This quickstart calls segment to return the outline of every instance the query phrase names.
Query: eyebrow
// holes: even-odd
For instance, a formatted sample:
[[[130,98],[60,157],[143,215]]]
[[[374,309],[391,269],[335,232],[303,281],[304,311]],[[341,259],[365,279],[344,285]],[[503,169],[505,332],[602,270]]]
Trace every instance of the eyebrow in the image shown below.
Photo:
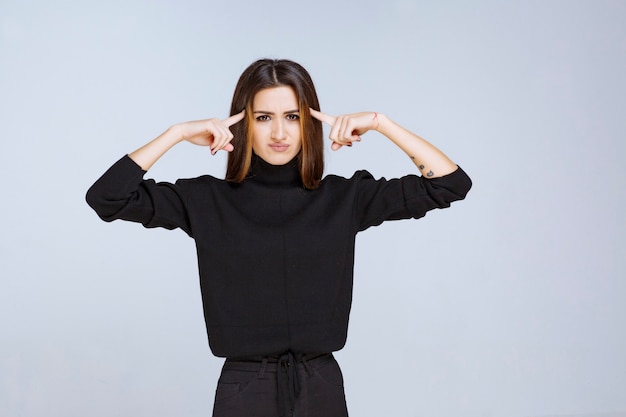
[[[260,113],[261,114],[273,115],[276,113],[267,111],[260,110],[258,111],[253,111],[254,114]],[[286,114],[299,113],[299,109],[295,109],[297,110],[292,110],[284,112],[283,114]]]

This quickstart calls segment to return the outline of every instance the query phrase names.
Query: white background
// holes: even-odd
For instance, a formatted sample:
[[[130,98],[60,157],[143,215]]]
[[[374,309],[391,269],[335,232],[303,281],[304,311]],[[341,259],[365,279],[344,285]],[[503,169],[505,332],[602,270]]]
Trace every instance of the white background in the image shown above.
[[[260,57],[286,57],[302,63],[315,79],[323,110],[332,114],[368,110],[380,111],[439,146],[471,175],[475,185],[466,200],[417,221],[390,222],[362,233],[357,242],[354,301],[348,344],[337,356],[344,371],[349,409],[352,416],[626,416],[626,224],[624,220],[626,135],[626,1],[221,1],[0,1],[0,220],[0,415],[10,417],[210,416],[215,385],[222,361],[210,355],[203,322],[193,241],[180,231],[146,230],[134,223],[102,223],[83,201],[87,188],[112,162],[151,139],[175,122],[227,115],[236,79],[247,65]],[[350,176],[355,169],[368,169],[376,176],[393,177],[416,171],[407,157],[381,136],[372,132],[358,146],[327,154],[327,172]],[[224,175],[225,155],[213,157],[205,149],[182,143],[161,159],[148,175],[161,181],[204,174]]]

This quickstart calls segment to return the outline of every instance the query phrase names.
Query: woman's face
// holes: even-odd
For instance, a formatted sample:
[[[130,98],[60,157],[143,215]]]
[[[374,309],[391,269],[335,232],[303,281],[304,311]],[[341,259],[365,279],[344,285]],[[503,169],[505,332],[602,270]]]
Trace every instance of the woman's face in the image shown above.
[[[300,115],[297,97],[291,87],[284,86],[260,90],[253,99],[253,117],[252,128],[253,142],[252,146],[255,153],[265,161],[273,165],[284,165],[293,159],[301,149],[301,136]]]

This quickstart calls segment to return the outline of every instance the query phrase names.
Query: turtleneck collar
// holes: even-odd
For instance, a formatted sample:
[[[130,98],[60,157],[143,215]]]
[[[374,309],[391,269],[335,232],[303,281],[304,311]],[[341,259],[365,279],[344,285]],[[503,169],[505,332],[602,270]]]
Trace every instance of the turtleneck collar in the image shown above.
[[[251,164],[247,179],[263,184],[280,186],[291,185],[302,185],[300,173],[298,167],[298,154],[290,161],[283,165],[272,165],[253,153],[252,155]]]

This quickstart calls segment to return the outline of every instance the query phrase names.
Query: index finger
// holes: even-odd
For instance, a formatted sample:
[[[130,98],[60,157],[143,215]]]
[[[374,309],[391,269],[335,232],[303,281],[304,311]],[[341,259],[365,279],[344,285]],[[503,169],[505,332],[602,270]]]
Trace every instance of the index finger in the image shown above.
[[[335,125],[336,117],[332,116],[326,114],[311,108],[310,107],[310,112],[313,117],[322,122],[326,123],[331,126]]]
[[[237,114],[231,116],[224,120],[223,121],[224,124],[228,127],[229,127],[237,123],[243,119],[245,115],[245,110],[243,110],[243,111]]]

